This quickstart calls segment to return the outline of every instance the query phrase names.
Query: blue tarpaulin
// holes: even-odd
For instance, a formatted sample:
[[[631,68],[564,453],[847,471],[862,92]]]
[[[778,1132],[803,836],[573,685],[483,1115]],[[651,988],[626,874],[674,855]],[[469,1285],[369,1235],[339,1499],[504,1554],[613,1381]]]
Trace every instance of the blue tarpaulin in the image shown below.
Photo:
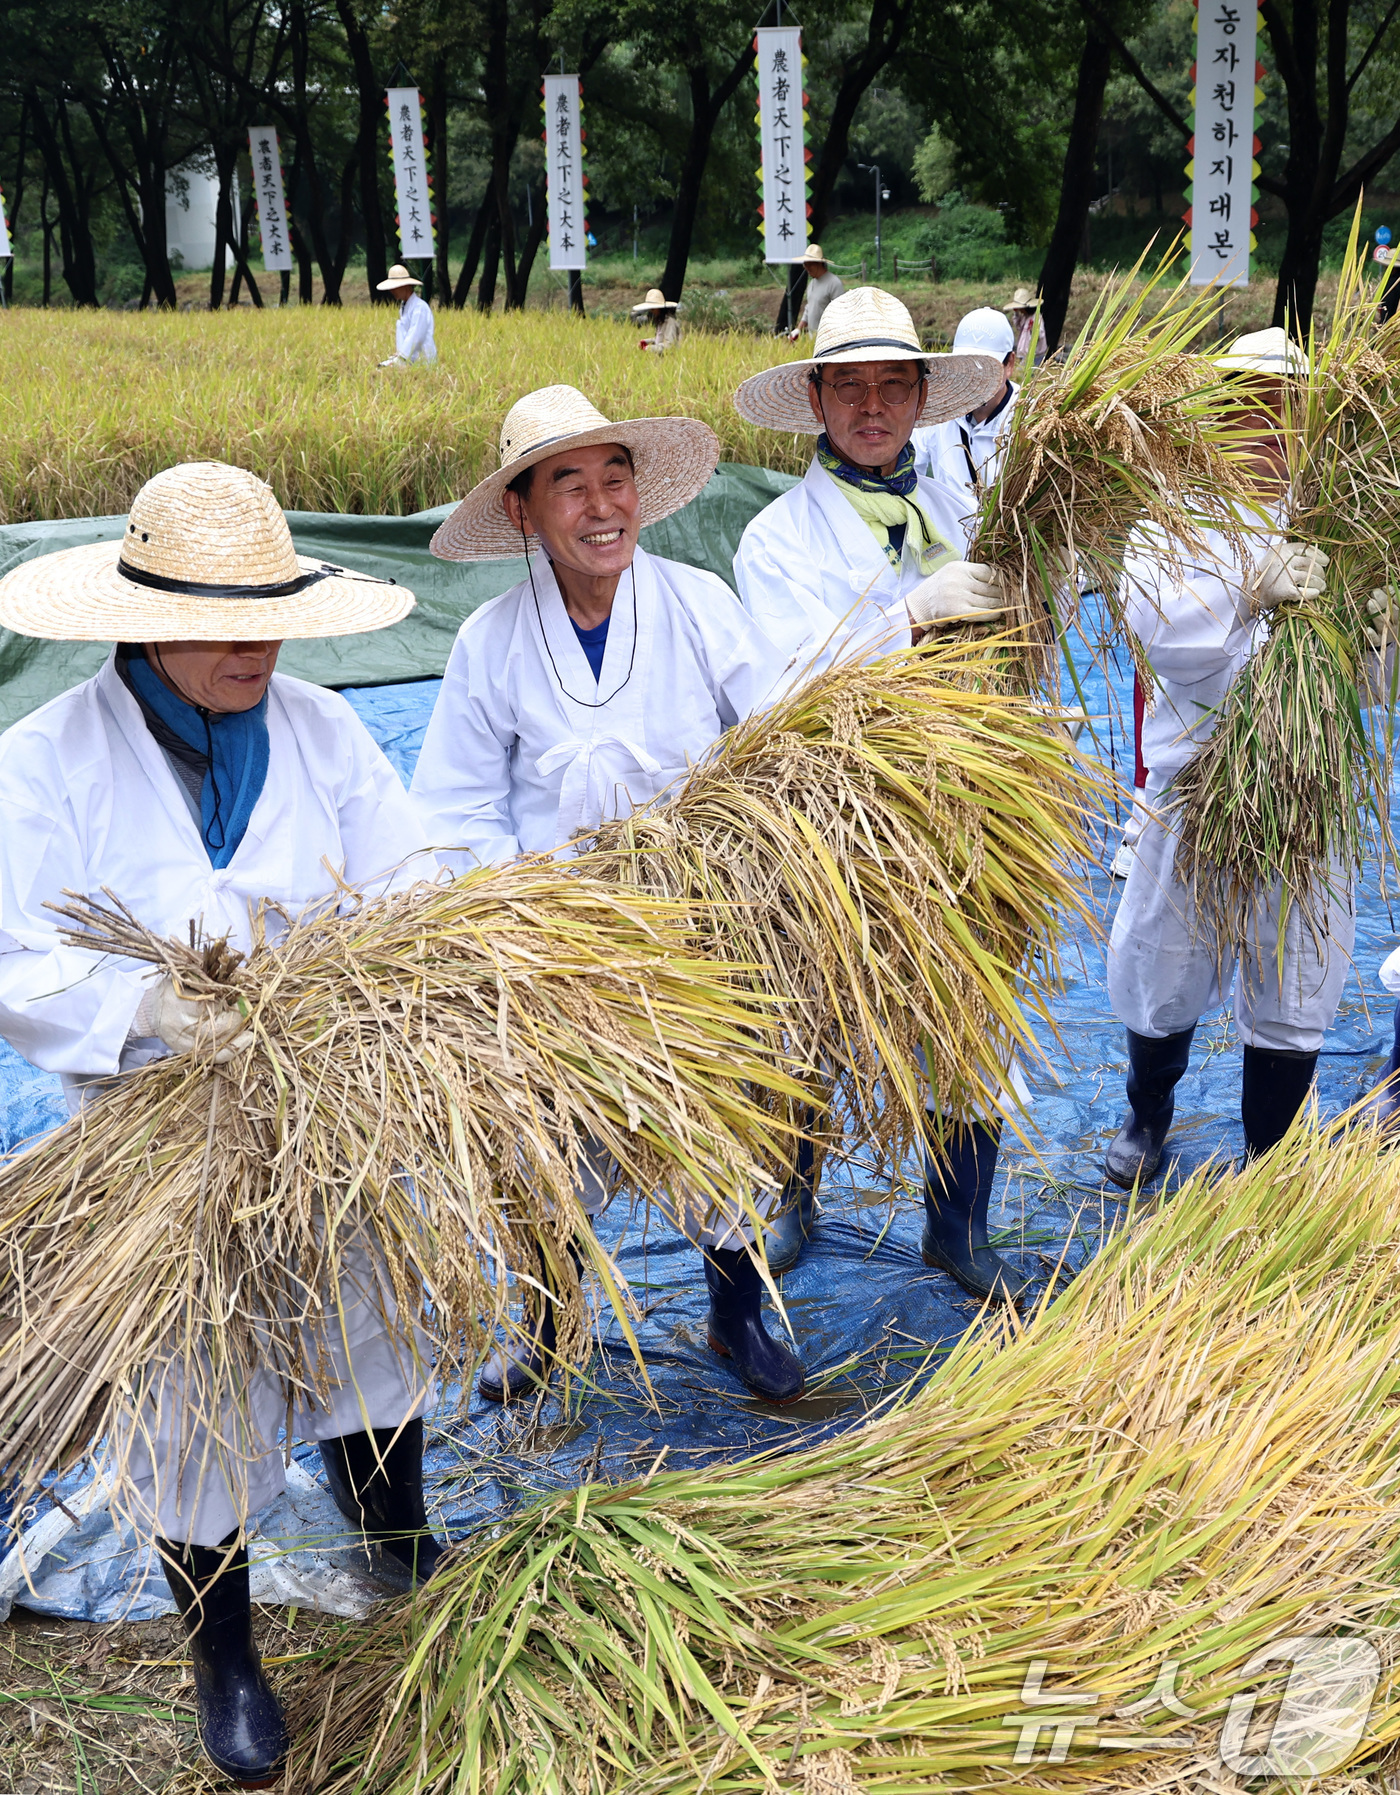
[[[503,1409],[474,1397],[464,1417],[440,1413],[432,1425],[428,1458],[431,1507],[438,1526],[456,1538],[500,1518],[540,1491],[643,1472],[663,1455],[667,1467],[724,1461],[760,1448],[797,1447],[855,1422],[891,1388],[921,1370],[972,1321],[976,1308],[947,1277],[921,1265],[918,1168],[878,1165],[853,1141],[849,1158],[826,1165],[817,1236],[781,1289],[809,1377],[809,1394],[797,1406],[777,1412],[753,1400],[706,1348],[700,1255],[654,1214],[611,1212],[600,1224],[645,1313],[639,1337],[655,1397],[649,1397],[617,1327],[604,1316],[592,1358],[565,1409],[556,1396]],[[1053,1001],[1059,1039],[1043,1030],[1044,1062],[1027,1067],[1033,1100],[1025,1123],[1029,1147],[1007,1135],[993,1213],[1011,1260],[1044,1277],[1062,1258],[1069,1272],[1083,1263],[1121,1212],[1123,1193],[1101,1180],[1101,1152],[1121,1120],[1125,1066],[1121,1031],[1105,1005],[1103,937],[1119,890],[1100,867],[1091,880],[1099,930],[1078,929],[1065,954],[1064,981]],[[163,1583],[99,1506],[75,1531],[63,1517],[48,1515],[50,1530],[70,1529],[31,1568],[32,1588],[18,1588],[12,1553],[9,1594],[46,1612],[90,1619],[139,1618],[168,1610]],[[1361,889],[1355,967],[1319,1064],[1318,1099],[1324,1111],[1340,1111],[1373,1083],[1389,1045],[1392,1004],[1379,987],[1375,969],[1398,940],[1390,912],[1371,876]],[[260,1519],[261,1549],[280,1561],[254,1589],[262,1598],[337,1606],[336,1588],[313,1574],[339,1524],[319,1485],[319,1454],[297,1446],[288,1497]],[[1202,1020],[1169,1147],[1186,1173],[1213,1156],[1239,1157],[1240,1056],[1227,1013]],[[402,775],[409,776],[437,690],[436,680],[346,693]],[[0,1119],[7,1149],[63,1118],[57,1083],[0,1046]],[[1109,685],[1096,669],[1083,676],[1089,710],[1115,720],[1099,724],[1100,749],[1123,775],[1125,750],[1119,718],[1131,715],[1129,668]],[[88,1472],[78,1469],[63,1481],[64,1500],[78,1512]],[[1108,832],[1099,859],[1107,865],[1119,838]],[[7,1589],[0,1566],[0,1614]]]

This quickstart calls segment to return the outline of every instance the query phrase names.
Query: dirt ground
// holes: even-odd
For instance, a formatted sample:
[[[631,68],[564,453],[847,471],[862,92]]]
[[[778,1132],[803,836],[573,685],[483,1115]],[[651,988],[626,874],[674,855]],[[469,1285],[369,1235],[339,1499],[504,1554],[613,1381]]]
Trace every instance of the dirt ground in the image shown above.
[[[195,1732],[190,1671],[181,1626],[173,1617],[139,1623],[101,1625],[53,1620],[16,1609],[0,1630],[0,1792],[16,1795],[207,1795],[233,1786],[202,1768]],[[255,1629],[274,1685],[288,1686],[298,1662],[315,1653],[322,1639],[340,1624],[318,1615],[284,1609],[256,1609]]]

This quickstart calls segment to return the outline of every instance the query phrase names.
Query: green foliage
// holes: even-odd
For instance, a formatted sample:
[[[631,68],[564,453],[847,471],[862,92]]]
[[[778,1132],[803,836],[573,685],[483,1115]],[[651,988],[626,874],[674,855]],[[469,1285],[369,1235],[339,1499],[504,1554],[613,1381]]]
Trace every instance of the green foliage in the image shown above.
[[[914,177],[921,197],[928,203],[938,203],[954,185],[955,150],[936,125],[926,136],[914,156]]]

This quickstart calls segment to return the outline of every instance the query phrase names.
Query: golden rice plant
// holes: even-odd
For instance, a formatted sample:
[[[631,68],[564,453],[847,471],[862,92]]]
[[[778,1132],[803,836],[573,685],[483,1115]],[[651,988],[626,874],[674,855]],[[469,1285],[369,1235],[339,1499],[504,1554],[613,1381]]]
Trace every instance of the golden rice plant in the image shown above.
[[[766,713],[740,725],[662,801],[598,832],[589,870],[692,909],[699,949],[738,968],[764,1014],[780,1015],[788,1050],[830,1132],[849,1124],[897,1155],[924,1131],[926,1091],[915,1057],[922,1051],[938,1112],[957,1116],[972,1102],[1000,1109],[1012,1048],[1037,1053],[1030,1018],[1047,1020],[1062,931],[1084,906],[1076,869],[1087,849],[1087,821],[1103,799],[1100,774],[1030,702],[967,689],[982,646],[938,643],[861,666],[839,666],[798,686]]]
[[[123,513],[145,480],[177,461],[209,458],[234,462],[268,481],[285,508],[357,514],[405,514],[453,501],[497,465],[498,433],[506,411],[523,393],[557,381],[579,386],[608,416],[685,415],[701,418],[717,432],[725,459],[803,472],[811,456],[811,438],[777,436],[745,423],[732,408],[732,393],[741,381],[797,347],[755,337],[689,334],[675,354],[640,355],[633,325],[540,311],[491,316],[448,310],[435,317],[440,359],[434,367],[377,367],[392,345],[392,313],[368,307],[154,314],[10,310],[0,323],[0,522]]]
[[[1064,1294],[1023,1326],[1006,1314],[970,1334],[918,1393],[842,1439],[813,1449],[565,1493],[462,1545],[433,1583],[294,1667],[291,1786],[340,1795],[762,1795],[793,1787],[812,1795],[928,1795],[929,1790],[1220,1787],[1219,1729],[1255,1651],[1296,1633],[1369,1635],[1385,1654],[1400,1586],[1400,1163],[1372,1141],[1301,1125],[1274,1155],[1226,1179],[1198,1174],[1160,1215],[1118,1233]],[[1366,1734],[1332,1755],[1338,1772],[1400,1738],[1400,1685],[1387,1662]],[[1034,1761],[1016,1761],[1026,1724],[1074,1719],[1057,1759],[1049,1731],[1033,1736]]]
[[[238,1404],[257,1366],[271,1366],[292,1397],[324,1389],[325,1371],[306,1326],[330,1303],[348,1254],[382,1269],[402,1320],[427,1330],[441,1375],[467,1371],[506,1314],[508,1271],[538,1293],[541,1255],[561,1300],[561,1356],[576,1355],[585,1320],[570,1242],[589,1258],[625,1320],[624,1288],[583,1217],[575,1187],[577,1153],[587,1140],[616,1162],[620,1183],[685,1212],[714,1203],[736,1214],[751,1206],[757,1156],[771,1150],[772,1124],[745,1093],[791,1087],[753,994],[691,948],[675,904],[592,882],[545,860],[426,887],[260,940],[245,961],[218,942],[202,950],[154,937],[116,903],[72,907],[82,945],[163,966],[189,995],[242,1006],[257,1045],[221,1070],[199,1053],[164,1059],[118,1082],[87,1111],[0,1169],[0,1471],[22,1501],[43,1475],[103,1435],[122,1436],[161,1367],[188,1376],[199,1405]]]
[[[1236,508],[1242,480],[1221,378],[1192,347],[1217,304],[1215,292],[1181,283],[1163,299],[1159,291],[1173,260],[1170,251],[1147,281],[1138,280],[1140,266],[1106,284],[1082,330],[1064,355],[1047,362],[1029,378],[1013,412],[999,477],[986,495],[970,555],[1003,571],[1010,598],[1006,627],[1020,632],[1020,646],[997,657],[1000,684],[1058,697],[1060,651],[1077,631],[1079,586],[1064,573],[1076,567],[1083,585],[1116,605],[1127,538],[1135,524],[1156,525],[1170,554],[1197,543],[1205,527],[1239,534]]]
[[[1371,592],[1400,580],[1400,324],[1394,320],[1377,332],[1355,226],[1329,330],[1307,344],[1313,374],[1306,383],[1286,383],[1281,423],[1290,461],[1283,527],[1289,537],[1317,545],[1330,556],[1326,592],[1319,600],[1281,603],[1270,615],[1268,640],[1234,681],[1210,738],[1177,778],[1173,799],[1180,835],[1176,865],[1227,944],[1247,941],[1257,894],[1281,881],[1284,915],[1295,904],[1312,932],[1327,933],[1326,909],[1360,869],[1372,841],[1388,852],[1391,755],[1386,713],[1395,696],[1364,635]],[[1367,698],[1378,700],[1371,723],[1363,710]]]

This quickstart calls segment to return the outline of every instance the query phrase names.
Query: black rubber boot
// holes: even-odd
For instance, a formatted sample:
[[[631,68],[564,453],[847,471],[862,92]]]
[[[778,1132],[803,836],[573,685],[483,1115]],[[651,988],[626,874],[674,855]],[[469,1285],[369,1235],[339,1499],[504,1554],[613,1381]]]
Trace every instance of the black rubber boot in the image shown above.
[[[784,1273],[795,1265],[814,1229],[816,1208],[816,1150],[810,1139],[804,1135],[798,1142],[793,1172],[784,1185],[779,1207],[765,1229],[764,1246],[769,1268],[774,1275]]]
[[[552,1298],[547,1293],[542,1302],[536,1331],[530,1339],[518,1337],[494,1347],[478,1374],[478,1392],[486,1400],[500,1403],[538,1395],[548,1382],[557,1338],[555,1308]],[[582,1259],[572,1241],[568,1248],[576,1269],[581,1271]],[[540,1262],[541,1283],[549,1285],[542,1255]]]
[[[1126,1029],[1129,1068],[1126,1084],[1130,1113],[1107,1150],[1103,1168],[1110,1180],[1127,1189],[1153,1178],[1161,1164],[1165,1142],[1174,1114],[1174,1088],[1188,1068],[1194,1025],[1188,1029],[1159,1038],[1146,1037]]]
[[[782,1406],[798,1400],[805,1391],[805,1376],[798,1356],[766,1332],[761,1317],[762,1284],[757,1267],[746,1249],[705,1248],[703,1253],[709,1298],[708,1337],[711,1350],[730,1360],[737,1375],[753,1394]]]
[[[1306,1100],[1314,1076],[1318,1054],[1269,1051],[1246,1045],[1243,1051],[1243,1068],[1241,1114],[1244,1127],[1247,1160],[1254,1160],[1280,1142]]]
[[[1000,1129],[977,1122],[953,1129],[941,1150],[926,1153],[924,1199],[926,1220],[920,1247],[925,1265],[947,1271],[970,1295],[1013,1303],[1031,1282],[1007,1265],[988,1242],[987,1217],[998,1156]]]
[[[190,1644],[194,1678],[198,1732],[202,1748],[219,1772],[245,1788],[269,1787],[277,1781],[289,1744],[282,1707],[266,1678],[253,1637],[246,1547],[233,1548],[236,1532],[217,1548],[155,1540],[172,1596],[181,1615]]]
[[[431,1534],[425,1508],[422,1471],[424,1431],[422,1418],[415,1418],[398,1429],[380,1429],[319,1441],[319,1445],[330,1491],[339,1511],[364,1534],[372,1573],[402,1593],[418,1586],[431,1577],[446,1549]]]

